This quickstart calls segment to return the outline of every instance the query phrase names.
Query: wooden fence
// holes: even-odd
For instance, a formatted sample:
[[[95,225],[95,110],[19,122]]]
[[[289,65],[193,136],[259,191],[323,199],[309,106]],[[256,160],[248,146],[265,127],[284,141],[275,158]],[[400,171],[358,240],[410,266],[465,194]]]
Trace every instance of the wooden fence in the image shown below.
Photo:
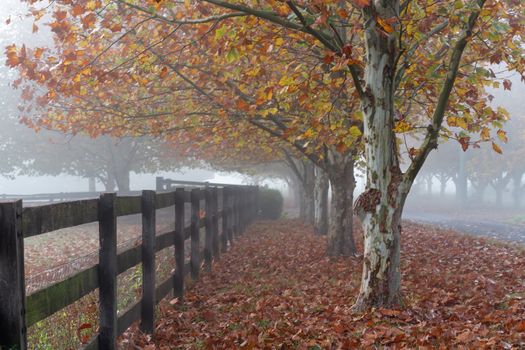
[[[27,328],[71,304],[98,288],[99,292],[99,331],[84,349],[116,349],[116,339],[135,321],[139,320],[143,332],[152,333],[155,328],[154,311],[155,305],[171,292],[182,301],[184,292],[184,279],[188,275],[197,280],[203,257],[205,267],[210,268],[213,260],[221,255],[256,217],[257,213],[257,186],[212,186],[202,183],[191,183],[206,187],[189,189],[177,188],[172,191],[143,191],[140,196],[117,196],[113,193],[100,194],[100,198],[50,204],[32,207],[22,207],[22,200],[13,200],[0,203],[0,349],[27,349]],[[64,280],[26,296],[24,273],[24,238],[30,237],[65,228],[99,221],[99,263]],[[117,276],[142,262],[142,298],[117,316]],[[142,214],[142,244],[117,254],[117,216]],[[166,280],[156,283],[155,270],[155,253],[170,246],[175,248],[175,272]],[[175,229],[170,232],[156,233],[156,209],[166,208],[174,205]],[[191,203],[191,225],[185,225],[185,203]],[[189,261],[185,261],[185,240],[190,240],[191,253]],[[205,228],[205,243],[202,250],[200,246],[200,228]],[[203,217],[200,205],[203,199],[205,204]],[[223,223],[219,228],[220,217]]]

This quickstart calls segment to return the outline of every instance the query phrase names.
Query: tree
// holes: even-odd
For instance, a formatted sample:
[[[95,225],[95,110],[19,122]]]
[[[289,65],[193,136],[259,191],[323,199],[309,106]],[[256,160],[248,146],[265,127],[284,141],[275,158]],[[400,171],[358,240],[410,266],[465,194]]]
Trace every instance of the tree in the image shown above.
[[[312,39],[303,34],[300,44],[286,39],[288,33],[280,33],[263,22],[235,14],[217,17],[226,21],[213,24],[216,18],[188,21],[192,26],[184,30],[184,35],[171,35],[180,28],[177,22],[169,23],[148,13],[148,8],[132,7],[132,11],[123,3],[103,8],[108,12],[98,19],[90,16],[90,7],[71,7],[66,1],[61,7],[56,3],[54,28],[61,53],[68,58],[59,63],[60,69],[49,70],[55,56],[45,49],[30,52],[12,47],[8,48],[8,62],[26,72],[22,75],[34,81],[42,77],[40,84],[46,87],[45,94],[39,94],[26,84],[27,95],[44,106],[45,113],[23,119],[30,125],[51,127],[72,132],[83,130],[93,136],[106,132],[116,136],[131,134],[165,135],[176,130],[185,130],[186,134],[200,135],[205,127],[214,130],[213,138],[219,142],[230,129],[224,126],[227,119],[243,127],[243,120],[288,143],[307,158],[326,171],[332,183],[334,212],[338,215],[332,216],[328,252],[333,255],[349,255],[355,253],[352,231],[352,205],[354,181],[347,173],[353,173],[353,164],[356,151],[352,146],[361,137],[360,120],[348,118],[356,104],[346,97],[345,76],[329,69],[328,63],[320,65],[317,55],[304,60]],[[281,62],[274,70],[253,68],[273,62]],[[259,56],[240,55],[254,49],[260,52]],[[88,42],[100,42],[98,47],[82,48]],[[242,22],[234,22],[236,30],[229,28],[234,17]],[[274,49],[267,45],[268,39],[276,42]],[[159,21],[154,24],[141,25],[151,19]],[[96,26],[104,29],[100,31],[90,30]],[[123,23],[115,23],[114,18],[122,19]],[[298,73],[287,75],[292,69]],[[174,111],[172,105],[181,107]],[[244,133],[236,131],[240,138]],[[248,36],[250,40],[239,41]]]
[[[203,79],[190,80],[196,89],[221,92],[228,99],[220,106],[234,114],[231,105],[249,115],[268,116],[259,120],[277,125],[295,111],[309,111],[311,117],[321,113],[328,106],[338,106],[331,99],[337,91],[343,91],[345,109],[340,109],[335,129],[351,136],[351,126],[362,125],[367,179],[366,190],[357,201],[355,209],[361,219],[365,238],[363,274],[356,310],[363,310],[375,306],[393,306],[401,303],[400,280],[400,220],[405,200],[416,177],[428,155],[437,145],[440,136],[457,139],[464,149],[480,141],[491,141],[495,152],[501,151],[490,132],[491,126],[500,129],[507,118],[504,111],[492,110],[484,87],[497,79],[497,74],[488,67],[490,63],[505,63],[507,69],[523,73],[523,17],[521,13],[524,4],[518,0],[440,1],[417,0],[402,2],[398,0],[379,1],[361,0],[342,6],[340,1],[282,2],[273,1],[233,3],[221,0],[206,0],[181,4],[164,1],[130,2],[119,0],[110,3],[118,8],[133,9],[136,16],[126,11],[123,20],[140,27],[137,17],[144,21],[158,20],[169,25],[156,30],[166,33],[183,25],[196,24],[191,30],[187,26],[178,39],[189,37],[204,51],[180,50],[180,44],[173,51],[184,60],[175,67],[150,64],[160,59],[154,54],[146,58],[140,73],[172,71],[174,76],[195,75]],[[98,20],[92,10],[102,8],[102,2],[89,1],[94,7],[56,13],[55,28],[65,43],[79,39],[70,31],[71,23],[64,20],[68,13],[80,13],[82,25],[89,29]],[[343,178],[349,185],[353,180],[353,163],[356,157],[344,155],[347,161],[334,162],[333,193],[348,203],[346,187],[341,185]],[[280,94],[268,99],[264,76],[254,72],[281,60],[292,60],[285,74],[278,73]],[[75,76],[91,75],[93,71],[75,70],[70,66],[79,54],[70,48],[63,51],[66,63],[60,65],[62,76],[74,78],[60,87],[60,92],[82,90],[75,82]],[[410,162],[402,172],[400,162],[402,136],[408,133],[421,134],[422,144],[407,150]],[[22,65],[26,76],[38,81],[22,61],[28,56],[27,50],[10,47],[7,59],[12,66]],[[279,31],[287,33],[291,49],[278,56],[262,54],[278,46]],[[225,36],[226,28],[213,41],[208,34],[214,32],[218,22],[238,25],[232,35]],[[281,135],[307,148],[304,135],[310,128],[298,135],[285,126]],[[315,103],[312,87],[328,86],[330,92],[321,104]],[[252,72],[244,71],[241,84],[228,85],[232,81],[238,81],[238,59],[251,64]],[[317,85],[318,80],[324,81],[324,71],[306,70],[316,66],[314,62],[327,64],[333,73],[326,76],[327,84]],[[216,56],[212,66],[203,65],[198,58],[205,54]],[[347,206],[336,212],[345,220],[351,217],[351,209]],[[106,29],[118,31],[111,18],[106,17]],[[44,85],[52,88],[57,79],[43,77]],[[322,158],[336,160],[341,152],[333,152]],[[140,84],[143,77],[129,74],[128,82],[134,80]],[[260,96],[264,92],[267,99],[247,99],[242,96]],[[318,123],[323,131],[333,123]],[[268,75],[275,78],[277,68]],[[300,98],[304,91],[308,92],[305,99]],[[279,110],[281,104],[290,108]],[[260,39],[254,45],[252,37]],[[358,103],[362,113],[356,113]],[[153,81],[146,78],[145,85]]]

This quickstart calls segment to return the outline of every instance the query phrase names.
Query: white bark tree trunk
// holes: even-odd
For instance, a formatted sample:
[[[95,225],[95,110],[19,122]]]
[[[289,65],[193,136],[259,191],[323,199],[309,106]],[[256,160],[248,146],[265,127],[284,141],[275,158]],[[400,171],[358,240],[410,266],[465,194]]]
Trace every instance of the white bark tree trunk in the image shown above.
[[[477,0],[479,8],[471,12],[463,30],[454,45],[432,117],[432,122],[428,125],[426,135],[416,155],[404,174],[400,171],[396,139],[393,132],[395,111],[394,102],[396,63],[399,52],[398,44],[399,36],[398,23],[394,20],[399,18],[399,0],[373,0],[362,10],[366,53],[366,63],[364,75],[365,86],[361,93],[364,116],[364,134],[365,154],[367,165],[367,182],[365,191],[356,202],[356,210],[362,221],[364,232],[364,264],[360,292],[354,308],[358,310],[368,310],[373,307],[391,307],[400,304],[402,300],[400,289],[400,222],[404,203],[414,180],[430,152],[437,147],[437,141],[449,100],[460,66],[462,55],[472,35],[473,30],[485,0]],[[380,26],[378,19],[387,20],[393,19],[390,31]]]
[[[400,186],[403,177],[398,164],[396,138],[393,132],[394,122],[394,88],[395,62],[398,52],[396,33],[385,33],[375,20],[379,17],[384,19],[399,18],[399,1],[383,1],[373,0],[374,5],[363,9],[365,28],[366,57],[367,62],[364,74],[365,85],[363,107],[365,116],[364,124],[365,155],[367,163],[367,180],[365,192],[361,195],[356,203],[356,210],[361,219],[364,233],[364,260],[361,287],[355,306],[355,310],[366,310],[375,306],[395,306],[401,302],[400,281],[401,277],[399,265],[400,255],[400,221],[404,200],[408,191]]]

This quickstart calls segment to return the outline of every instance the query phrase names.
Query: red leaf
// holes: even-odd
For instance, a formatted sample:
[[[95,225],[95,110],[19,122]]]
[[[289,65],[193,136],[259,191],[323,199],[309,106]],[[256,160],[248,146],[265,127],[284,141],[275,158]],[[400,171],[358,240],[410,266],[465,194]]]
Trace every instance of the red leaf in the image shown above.
[[[370,0],[354,0],[354,3],[357,7],[362,8],[363,8],[370,5]]]
[[[88,323],[82,323],[77,329],[77,336],[81,342],[82,344],[86,344],[89,340],[89,336],[87,335],[83,335],[80,333],[84,330],[93,328],[92,324]]]

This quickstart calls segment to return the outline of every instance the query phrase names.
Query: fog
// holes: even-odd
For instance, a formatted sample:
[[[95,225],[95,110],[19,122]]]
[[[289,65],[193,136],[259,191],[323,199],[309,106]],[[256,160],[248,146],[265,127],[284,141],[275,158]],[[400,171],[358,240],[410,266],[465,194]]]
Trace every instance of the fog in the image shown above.
[[[0,68],[0,103],[2,110],[0,117],[0,148],[2,155],[0,162],[0,194],[26,194],[68,192],[83,192],[95,189],[99,191],[119,189],[119,172],[129,176],[129,189],[124,183],[125,190],[155,189],[155,176],[184,180],[219,182],[239,184],[252,181],[247,176],[237,172],[216,171],[206,164],[193,160],[183,159],[166,151],[160,140],[149,139],[133,140],[123,140],[103,138],[95,139],[79,136],[64,135],[56,132],[42,130],[38,132],[20,123],[18,106],[21,102],[20,91],[13,89],[11,85],[16,76],[15,72],[5,65],[5,58],[2,58]],[[26,17],[27,6],[18,0],[3,0],[0,9],[0,44],[3,53],[6,46],[15,43],[24,43],[27,47],[52,46],[51,34],[44,18],[40,22],[37,33],[33,33],[33,22]],[[126,152],[134,152],[142,155],[131,162],[126,159]],[[111,159],[107,156],[108,150],[116,151],[122,159]]]
[[[507,134],[508,142],[496,139],[502,150],[502,154],[495,153],[490,142],[481,143],[479,148],[470,147],[465,153],[454,139],[440,144],[437,150],[432,153],[420,172],[408,198],[403,218],[441,226],[476,235],[488,236],[500,240],[523,243],[523,224],[525,224],[523,175],[525,171],[525,112],[524,108],[525,84],[516,76],[509,76],[513,86],[510,91],[502,89],[488,91],[494,96],[493,105],[503,107],[509,112],[510,119],[503,127]]]
[[[16,74],[3,64],[0,67],[0,99],[3,112],[0,117],[0,133],[2,157],[0,161],[0,194],[21,194],[86,191],[95,189],[99,191],[118,189],[130,190],[151,189],[155,187],[155,176],[187,180],[238,183],[254,182],[280,188],[286,195],[291,196],[290,171],[246,169],[245,173],[216,171],[204,163],[167,153],[160,140],[142,138],[138,140],[102,138],[93,140],[86,137],[65,135],[50,131],[37,132],[18,122],[19,92],[9,87]],[[504,126],[510,141],[502,146],[503,154],[499,155],[492,150],[489,142],[463,152],[456,140],[442,141],[437,150],[431,154],[416,181],[409,197],[405,212],[405,218],[424,217],[421,213],[448,214],[458,215],[476,211],[496,213],[503,216],[517,217],[523,200],[522,177],[525,166],[522,156],[525,152],[525,115],[523,111],[523,98],[525,94],[525,85],[517,75],[508,77],[512,82],[512,90],[493,89],[488,92],[494,96],[493,105],[505,107],[509,112],[511,120]],[[14,42],[23,42],[29,46],[48,45],[52,44],[51,34],[45,25],[40,25],[37,34],[33,34],[33,24],[25,15],[27,8],[17,0],[5,0],[0,11],[0,45],[4,47]],[[131,151],[143,154],[132,164],[126,160],[126,152]],[[357,178],[356,197],[363,188],[365,182],[362,176]],[[121,159],[107,159],[105,150],[120,154]]]

